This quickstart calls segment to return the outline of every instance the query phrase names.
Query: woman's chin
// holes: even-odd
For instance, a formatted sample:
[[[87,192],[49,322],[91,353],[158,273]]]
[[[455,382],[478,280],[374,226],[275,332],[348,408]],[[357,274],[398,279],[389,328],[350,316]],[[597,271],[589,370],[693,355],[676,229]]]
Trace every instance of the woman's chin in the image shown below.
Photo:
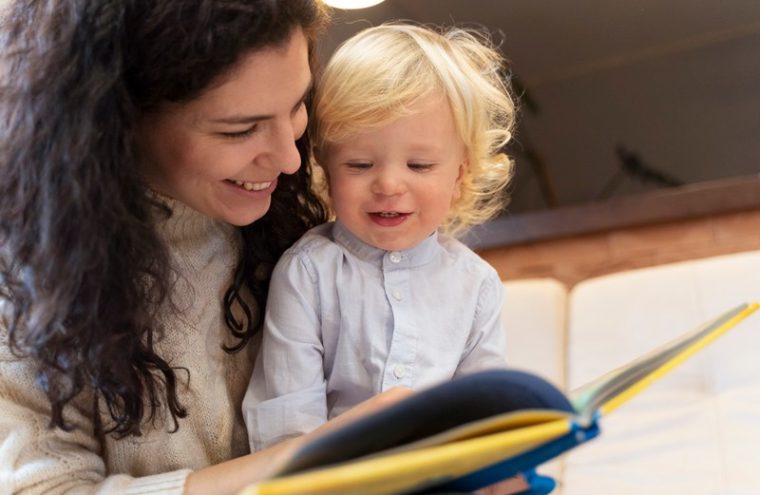
[[[251,224],[263,217],[269,211],[270,202],[268,201],[264,204],[258,204],[254,207],[250,208],[239,208],[235,210],[226,211],[219,219],[234,226],[243,227]]]

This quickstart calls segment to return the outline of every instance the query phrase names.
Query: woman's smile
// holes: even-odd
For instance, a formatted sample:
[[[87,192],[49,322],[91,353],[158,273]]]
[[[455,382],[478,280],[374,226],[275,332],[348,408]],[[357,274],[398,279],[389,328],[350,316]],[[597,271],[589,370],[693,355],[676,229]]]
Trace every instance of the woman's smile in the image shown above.
[[[243,181],[232,179],[226,179],[225,182],[248,191],[262,191],[270,188],[274,184],[276,183],[276,180],[271,181],[259,182],[255,182]]]

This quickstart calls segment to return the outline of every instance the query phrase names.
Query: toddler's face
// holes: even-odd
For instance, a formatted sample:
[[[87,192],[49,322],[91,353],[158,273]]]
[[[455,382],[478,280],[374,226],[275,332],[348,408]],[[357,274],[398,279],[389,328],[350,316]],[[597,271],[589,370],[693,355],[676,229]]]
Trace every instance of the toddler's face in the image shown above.
[[[443,96],[434,94],[421,101],[413,114],[358,134],[341,143],[327,143],[321,158],[329,177],[330,193],[336,216],[353,234],[366,243],[385,250],[403,250],[417,245],[434,232],[446,218],[451,204],[460,195],[460,184],[465,168],[465,147],[457,132],[450,106]]]

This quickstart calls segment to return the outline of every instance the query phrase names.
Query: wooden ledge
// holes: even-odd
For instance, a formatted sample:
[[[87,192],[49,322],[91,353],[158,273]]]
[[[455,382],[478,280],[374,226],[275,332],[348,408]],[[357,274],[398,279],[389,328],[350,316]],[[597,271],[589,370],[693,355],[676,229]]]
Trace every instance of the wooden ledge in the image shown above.
[[[506,215],[474,228],[462,240],[474,250],[480,250],[562,238],[610,230],[677,221],[738,211],[760,209],[760,174],[753,176],[725,179],[717,181],[698,183],[636,195],[616,197],[605,201],[569,206],[548,210]]]

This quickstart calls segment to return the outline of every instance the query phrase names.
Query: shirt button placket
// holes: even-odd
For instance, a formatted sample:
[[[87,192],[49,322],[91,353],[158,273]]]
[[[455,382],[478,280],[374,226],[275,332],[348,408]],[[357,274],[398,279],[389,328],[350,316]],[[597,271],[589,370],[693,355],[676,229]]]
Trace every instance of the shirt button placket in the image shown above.
[[[405,376],[406,372],[406,370],[405,366],[401,364],[398,364],[394,366],[393,370],[393,374],[395,378],[400,380],[401,379]]]
[[[393,312],[400,311],[400,315],[405,315],[405,309],[392,303],[401,303],[404,299],[404,279],[409,276],[406,270],[398,271],[395,267],[401,268],[399,265],[404,261],[404,256],[401,252],[395,251],[389,251],[386,256],[386,260],[391,264],[397,266],[392,268],[388,267],[394,275],[390,276],[387,280],[388,284],[386,288],[388,294],[391,299],[391,306],[394,307]],[[408,374],[407,366],[403,362],[403,357],[400,361],[401,356],[397,355],[400,345],[405,349],[409,345],[403,332],[397,334],[395,326],[388,362],[397,361],[390,369],[390,374],[386,375],[389,381],[388,386],[396,386],[400,383],[403,383]],[[401,321],[405,321],[405,317],[401,316]]]
[[[388,254],[388,258],[392,264],[396,264],[400,263],[403,258],[402,254],[396,251],[393,251]],[[402,301],[403,297],[401,290],[396,288],[391,291],[392,297],[397,301]]]

